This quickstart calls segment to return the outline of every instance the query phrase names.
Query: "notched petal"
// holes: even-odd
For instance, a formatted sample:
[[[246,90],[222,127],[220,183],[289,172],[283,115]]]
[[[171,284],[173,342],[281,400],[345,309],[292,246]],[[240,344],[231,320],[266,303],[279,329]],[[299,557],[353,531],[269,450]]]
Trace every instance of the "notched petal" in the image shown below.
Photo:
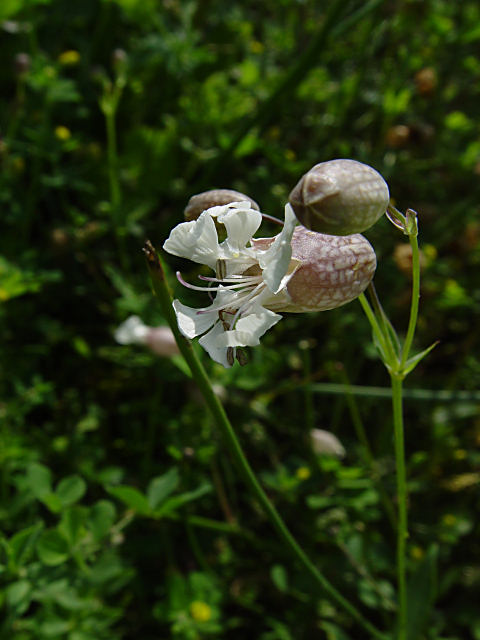
[[[218,319],[218,312],[214,310],[203,313],[200,313],[198,309],[192,308],[182,304],[179,300],[174,300],[173,305],[176,315],[179,328],[182,334],[187,338],[191,339],[206,332]]]
[[[208,265],[210,268],[215,269],[216,262],[219,257],[219,243],[214,221],[208,213],[204,212],[195,222],[185,222],[178,225],[172,230],[169,237],[165,242],[163,246],[164,250],[174,255],[189,259],[195,262]]]
[[[231,359],[227,356],[228,349],[219,343],[219,338],[225,333],[221,322],[217,322],[207,334],[200,338],[199,343],[207,352],[212,359],[227,368],[232,367]]]

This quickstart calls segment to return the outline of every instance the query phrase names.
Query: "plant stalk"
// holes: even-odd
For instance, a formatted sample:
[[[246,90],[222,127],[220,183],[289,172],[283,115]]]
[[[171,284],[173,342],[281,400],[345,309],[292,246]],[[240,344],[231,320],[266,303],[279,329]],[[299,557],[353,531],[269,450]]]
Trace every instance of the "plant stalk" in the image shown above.
[[[262,488],[248,462],[238,439],[221,403],[213,390],[206,372],[193,350],[191,342],[180,333],[172,305],[172,301],[159,256],[148,240],[144,249],[154,291],[160,302],[165,317],[173,332],[179,348],[191,370],[192,374],[217,425],[221,431],[230,452],[244,481],[260,504],[277,533],[291,553],[324,591],[343,609],[353,617],[372,637],[381,640],[387,640],[387,636],[375,627],[336,589],[310,560],[306,553],[294,538]]]
[[[397,512],[397,575],[398,597],[398,619],[397,636],[398,640],[406,640],[407,634],[407,604],[406,581],[406,543],[408,536],[407,507],[407,490],[405,460],[404,429],[402,401],[402,392],[403,382],[401,376],[391,375],[395,450],[397,498],[398,503]]]

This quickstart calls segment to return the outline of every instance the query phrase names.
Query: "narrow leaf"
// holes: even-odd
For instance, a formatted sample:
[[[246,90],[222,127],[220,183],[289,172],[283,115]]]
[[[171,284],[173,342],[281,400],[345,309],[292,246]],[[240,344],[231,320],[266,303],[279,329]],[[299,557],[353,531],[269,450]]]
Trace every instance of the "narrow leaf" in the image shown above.
[[[430,617],[431,610],[436,596],[437,586],[437,571],[438,545],[434,544],[429,548],[424,557],[411,577],[407,589],[408,613],[408,619],[407,636],[408,640],[417,640],[422,632]]]
[[[413,356],[406,361],[403,371],[403,374],[406,375],[411,372],[426,355],[428,355],[439,342],[440,341],[436,341],[425,350]]]

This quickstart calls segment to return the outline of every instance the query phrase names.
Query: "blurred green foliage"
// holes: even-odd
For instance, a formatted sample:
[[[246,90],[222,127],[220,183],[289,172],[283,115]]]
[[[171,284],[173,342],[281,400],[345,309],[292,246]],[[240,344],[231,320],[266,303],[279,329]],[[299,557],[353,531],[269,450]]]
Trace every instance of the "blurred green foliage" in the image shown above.
[[[410,387],[473,391],[479,387],[480,237],[480,130],[478,126],[480,7],[476,1],[420,0],[328,3],[300,0],[225,3],[214,0],[3,0],[0,6],[0,206],[0,351],[0,636],[17,640],[179,639],[226,638],[359,640],[365,637],[344,614],[315,592],[309,579],[296,569],[239,483],[196,390],[177,359],[160,359],[141,347],[116,345],[113,329],[133,312],[152,325],[163,323],[148,281],[141,248],[147,236],[160,247],[192,194],[215,186],[238,189],[254,197],[266,212],[280,217],[290,189],[314,163],[345,156],[369,163],[386,177],[397,206],[418,210],[424,262],[418,348],[440,339],[440,344],[409,378]],[[394,493],[391,411],[387,400],[318,395],[312,382],[388,385],[359,306],[355,303],[323,314],[288,316],[267,335],[246,368],[206,365],[264,486],[293,531],[332,582],[382,628],[391,625],[395,607],[394,536],[383,505],[379,482],[390,499]],[[411,533],[409,544],[411,639],[480,639],[480,615],[473,594],[480,584],[478,507],[480,422],[477,396],[450,400],[406,400]],[[396,327],[406,326],[409,301],[408,253],[398,232],[384,219],[367,233],[378,254],[377,289]],[[313,426],[331,430],[343,441],[348,454],[342,461],[313,453],[309,433]],[[352,425],[362,419],[376,459],[372,470]],[[171,267],[193,278],[192,264],[169,258]]]

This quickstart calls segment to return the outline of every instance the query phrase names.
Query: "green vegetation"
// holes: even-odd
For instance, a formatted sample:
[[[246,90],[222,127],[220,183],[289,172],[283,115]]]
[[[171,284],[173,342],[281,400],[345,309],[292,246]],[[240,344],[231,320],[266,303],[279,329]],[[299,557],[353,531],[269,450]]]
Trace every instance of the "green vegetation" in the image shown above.
[[[275,640],[367,640],[373,636],[285,549],[256,497],[250,494],[181,356],[159,357],[143,346],[117,344],[114,330],[132,314],[152,326],[167,324],[151,286],[142,248],[148,237],[159,250],[192,194],[216,187],[238,189],[254,198],[265,213],[282,218],[289,191],[312,165],[333,158],[353,158],[375,167],[386,178],[396,207],[418,211],[421,276],[420,312],[411,354],[440,342],[403,382],[409,536],[406,542],[408,640],[480,640],[480,615],[475,595],[480,583],[479,525],[480,443],[478,324],[480,297],[476,274],[480,261],[479,5],[473,0],[344,1],[276,0],[239,2],[158,0],[4,0],[0,4],[0,334],[0,637],[16,640],[141,640],[213,638]],[[288,314],[248,353],[249,365],[223,369],[194,346],[265,493],[318,570],[374,626],[393,640],[397,603],[395,446],[389,377],[380,361],[360,302],[317,314]],[[365,233],[378,254],[375,288],[393,325],[405,340],[410,312],[412,251],[405,236],[385,218]],[[201,269],[188,261],[164,254],[169,284],[184,303],[199,307],[205,300],[175,282],[176,269],[191,283]],[[347,451],[344,457],[321,454],[312,444],[313,428],[335,433]],[[267,222],[264,229],[274,235],[279,228]]]

